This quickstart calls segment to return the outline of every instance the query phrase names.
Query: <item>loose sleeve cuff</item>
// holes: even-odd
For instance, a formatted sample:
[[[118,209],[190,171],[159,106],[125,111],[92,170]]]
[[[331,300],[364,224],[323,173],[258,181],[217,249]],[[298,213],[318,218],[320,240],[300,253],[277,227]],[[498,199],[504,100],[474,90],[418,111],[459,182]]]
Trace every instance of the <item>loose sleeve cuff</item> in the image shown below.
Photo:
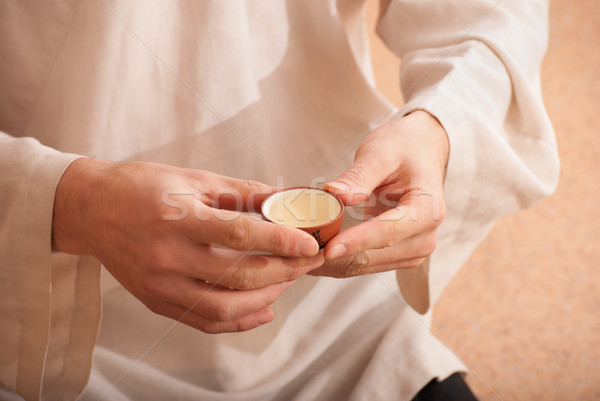
[[[83,389],[90,369],[92,352],[100,316],[99,266],[89,260],[68,255],[52,254],[51,245],[52,216],[56,187],[64,171],[79,156],[60,152],[44,146],[32,138],[16,138],[0,133],[0,219],[0,258],[2,265],[0,272],[3,300],[0,306],[0,340],[3,345],[0,351],[0,380],[6,388],[16,392],[27,400],[37,400],[45,390],[41,387],[67,384],[77,392]],[[64,377],[68,372],[76,377]]]

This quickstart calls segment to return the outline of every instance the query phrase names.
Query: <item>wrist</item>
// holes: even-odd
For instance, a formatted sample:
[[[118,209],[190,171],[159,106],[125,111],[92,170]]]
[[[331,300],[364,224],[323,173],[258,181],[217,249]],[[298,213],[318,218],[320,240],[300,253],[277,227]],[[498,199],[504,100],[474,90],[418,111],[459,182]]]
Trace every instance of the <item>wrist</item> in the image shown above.
[[[91,254],[90,242],[87,234],[91,232],[88,227],[92,226],[93,214],[93,207],[99,197],[103,172],[110,163],[106,161],[89,158],[81,158],[72,162],[63,174],[57,186],[55,195],[52,224],[52,250],[61,251],[73,254]]]
[[[424,130],[432,135],[438,152],[438,158],[442,163],[444,168],[446,167],[449,157],[450,145],[448,136],[444,128],[437,118],[426,111],[421,109],[418,109],[406,115],[417,119],[420,124],[424,129]]]
[[[429,148],[432,152],[432,155],[434,159],[440,167],[442,175],[442,179],[444,179],[449,158],[450,148],[450,144],[448,136],[444,128],[437,118],[426,111],[421,109],[417,109],[406,115],[403,117],[413,119],[419,128],[420,132],[427,136],[426,140],[430,144]]]

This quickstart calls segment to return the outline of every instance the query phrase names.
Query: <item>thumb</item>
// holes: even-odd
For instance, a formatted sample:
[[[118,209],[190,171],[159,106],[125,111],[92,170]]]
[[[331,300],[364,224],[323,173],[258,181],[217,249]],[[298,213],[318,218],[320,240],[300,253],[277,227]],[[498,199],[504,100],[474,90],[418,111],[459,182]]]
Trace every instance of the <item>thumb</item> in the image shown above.
[[[353,165],[335,179],[325,184],[324,188],[338,196],[347,206],[355,206],[367,200],[372,191],[380,185],[387,176],[385,169],[384,163],[373,161],[356,161]]]

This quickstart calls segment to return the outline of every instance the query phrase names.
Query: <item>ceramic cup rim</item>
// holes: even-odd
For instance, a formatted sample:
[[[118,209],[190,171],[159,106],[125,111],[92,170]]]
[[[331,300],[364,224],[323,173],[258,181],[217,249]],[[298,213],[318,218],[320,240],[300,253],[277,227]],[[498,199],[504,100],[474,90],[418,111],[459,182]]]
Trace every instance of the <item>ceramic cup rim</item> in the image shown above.
[[[325,189],[316,187],[302,186],[296,186],[294,187],[288,187],[279,189],[269,195],[262,201],[260,209],[261,214],[263,218],[272,223],[279,225],[284,225],[273,221],[267,216],[264,210],[265,205],[269,199],[278,194],[284,192],[297,189],[304,189],[317,190],[326,193],[336,199],[340,206],[340,210],[337,216],[332,220],[326,223],[321,224],[312,226],[297,227],[295,226],[288,226],[300,229],[310,229],[312,230],[322,228],[330,225],[336,222],[342,218],[344,213],[344,205],[341,199],[335,194]]]

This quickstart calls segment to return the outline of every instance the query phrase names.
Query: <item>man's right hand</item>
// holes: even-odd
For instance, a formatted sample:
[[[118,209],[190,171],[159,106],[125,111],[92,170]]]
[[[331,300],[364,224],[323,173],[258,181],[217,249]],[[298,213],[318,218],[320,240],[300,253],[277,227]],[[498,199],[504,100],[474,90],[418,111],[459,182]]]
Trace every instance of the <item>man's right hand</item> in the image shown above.
[[[205,171],[176,168],[171,166],[140,162],[119,163],[84,158],[74,161],[65,172],[58,185],[55,199],[52,232],[53,249],[75,254],[91,254],[98,258],[112,275],[130,292],[154,312],[177,320],[207,333],[235,332],[252,329],[273,320],[273,311],[269,306],[299,277],[322,264],[324,260],[317,243],[309,234],[297,229],[262,221],[240,211],[257,210],[263,199],[276,189],[262,183],[234,179]],[[250,255],[248,251],[262,251],[273,255]],[[220,244],[230,249],[214,248],[213,243]]]

